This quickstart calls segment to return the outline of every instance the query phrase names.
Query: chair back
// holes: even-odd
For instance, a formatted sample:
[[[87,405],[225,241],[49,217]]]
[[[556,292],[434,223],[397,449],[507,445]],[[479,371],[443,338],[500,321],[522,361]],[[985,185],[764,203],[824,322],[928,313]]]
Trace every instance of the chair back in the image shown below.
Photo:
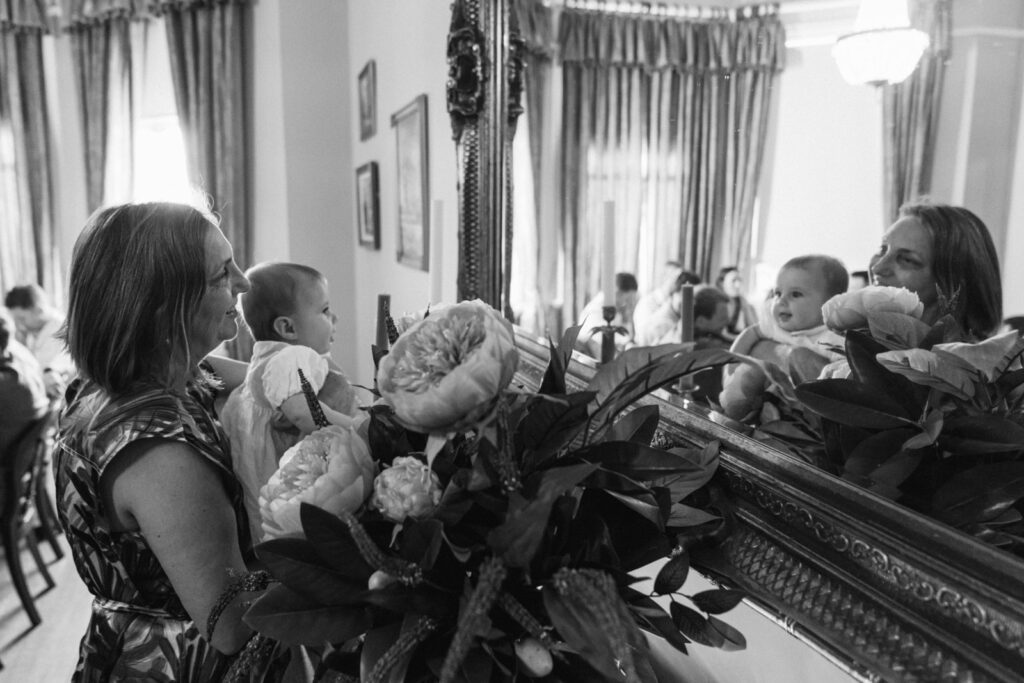
[[[0,480],[3,518],[7,519],[11,515],[20,513],[30,500],[37,476],[42,476],[41,465],[45,451],[55,425],[57,413],[51,408],[46,413],[29,425],[11,447],[11,451],[4,456],[5,465],[0,468]]]

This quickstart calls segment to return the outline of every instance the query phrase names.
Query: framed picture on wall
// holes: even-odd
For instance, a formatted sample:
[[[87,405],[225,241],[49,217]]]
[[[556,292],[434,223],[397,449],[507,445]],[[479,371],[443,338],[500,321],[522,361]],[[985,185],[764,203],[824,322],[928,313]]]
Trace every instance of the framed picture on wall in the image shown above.
[[[423,93],[392,116],[391,125],[395,129],[397,158],[398,244],[397,255],[398,261],[424,271],[428,269],[428,246],[429,242],[428,203],[429,194],[428,159],[427,96]]]
[[[356,193],[357,221],[359,240],[360,245],[376,249],[380,248],[379,188],[378,179],[378,166],[376,162],[369,162],[357,168],[356,173]]]
[[[360,73],[358,79],[359,108],[360,140],[365,140],[373,136],[376,132],[376,73],[375,60],[369,60]]]

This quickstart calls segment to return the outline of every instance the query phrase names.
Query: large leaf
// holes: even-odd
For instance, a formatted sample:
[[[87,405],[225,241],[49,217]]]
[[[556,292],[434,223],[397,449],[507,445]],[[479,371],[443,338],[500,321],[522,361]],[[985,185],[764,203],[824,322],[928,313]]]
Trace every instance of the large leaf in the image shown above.
[[[582,326],[577,325],[566,329],[557,348],[550,344],[550,357],[549,364],[538,392],[545,394],[567,394],[567,389],[564,378],[571,359],[571,355]]]
[[[736,651],[746,649],[746,641],[742,633],[730,625],[714,616],[708,617],[708,624],[709,630],[713,630],[722,636],[722,643],[719,647],[727,651]]]
[[[303,503],[300,507],[300,518],[305,536],[322,561],[348,578],[365,583],[374,570],[363,558],[345,523],[338,517],[314,505]]]
[[[360,635],[372,626],[372,621],[365,607],[351,606],[330,606],[308,602],[300,595],[282,585],[274,585],[253,602],[243,618],[249,626],[270,637],[291,645],[321,646],[325,643],[339,643]]]
[[[324,605],[347,605],[359,603],[366,591],[366,582],[353,580],[344,574],[329,568],[309,540],[297,538],[279,538],[260,543],[257,550],[258,558],[272,575],[283,584],[308,599]]]
[[[694,642],[711,647],[720,647],[724,642],[724,636],[719,632],[709,628],[708,619],[698,612],[678,602],[672,602],[670,606],[671,618],[682,634]]]
[[[671,502],[679,502],[708,483],[717,469],[720,444],[717,440],[708,443],[701,449],[671,448],[669,452],[689,460],[692,466],[687,469],[682,469],[673,475],[652,481],[651,485],[668,488]]]
[[[710,614],[721,614],[727,612],[732,609],[748,596],[744,591],[740,590],[720,589],[713,589],[700,592],[692,596],[691,600],[700,609]]]
[[[582,464],[565,467],[558,467],[540,471],[527,479],[524,486],[527,496],[511,495],[505,522],[487,533],[487,543],[494,553],[503,559],[508,566],[523,567],[530,563],[537,550],[546,530],[548,517],[553,503],[563,492],[576,486],[598,467],[593,464]]]
[[[659,425],[660,413],[658,405],[639,406],[613,423],[606,435],[605,440],[610,441],[630,441],[649,446]]]
[[[845,379],[826,379],[809,382],[796,387],[796,394],[800,401],[813,412],[825,418],[841,424],[870,429],[886,429],[905,426],[912,426],[914,422],[900,404],[887,396],[882,395],[858,382]]]
[[[980,455],[996,453],[1018,452],[1024,450],[1024,426],[998,415],[982,414],[973,416],[959,415],[945,420],[944,428],[938,440],[939,446],[955,455]]]
[[[997,518],[1024,495],[1024,462],[1007,462],[977,466],[952,477],[937,490],[932,500],[933,511],[938,518],[954,526],[958,526]]]
[[[549,457],[568,445],[577,434],[581,432],[588,418],[588,407],[593,397],[593,393],[583,392],[560,396],[538,396],[531,399],[529,409],[516,430],[527,453],[527,471],[541,465]]]
[[[904,442],[916,433],[915,429],[907,427],[896,429],[886,430],[869,436],[861,441],[854,449],[846,461],[843,474],[868,477],[877,467],[902,449]]]
[[[908,415],[915,416],[921,413],[928,392],[926,388],[915,384],[906,378],[884,368],[875,357],[889,350],[870,336],[856,330],[848,330],[846,334],[846,354],[854,379],[883,395],[891,397],[901,405]]]
[[[686,450],[665,450],[653,448],[634,442],[606,441],[574,451],[574,455],[587,461],[600,464],[602,468],[618,472],[637,480],[647,481],[680,475],[702,475],[709,469],[714,471],[716,464],[713,460],[709,465],[700,463]]]
[[[663,638],[676,649],[685,654],[688,653],[686,646],[690,641],[682,634],[662,608],[651,598],[633,591],[637,596],[628,595],[632,589],[627,589],[625,593],[629,608],[637,620],[640,627]]]
[[[671,594],[677,592],[683,585],[688,575],[690,566],[688,554],[684,551],[668,560],[659,571],[654,581],[653,592],[659,595]]]

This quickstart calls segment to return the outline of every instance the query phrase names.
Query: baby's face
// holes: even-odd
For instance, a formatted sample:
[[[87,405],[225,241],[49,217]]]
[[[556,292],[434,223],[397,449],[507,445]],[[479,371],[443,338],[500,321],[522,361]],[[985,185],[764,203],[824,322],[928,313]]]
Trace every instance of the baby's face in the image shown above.
[[[319,280],[309,280],[308,284],[298,293],[295,310],[291,317],[297,333],[296,342],[309,347],[321,354],[330,352],[337,318],[330,307],[329,295],[326,283]]]
[[[816,269],[811,270],[800,268],[784,268],[778,275],[771,306],[771,313],[777,325],[784,331],[791,332],[813,328],[823,324],[821,309],[827,298],[825,291],[826,285],[823,275]]]

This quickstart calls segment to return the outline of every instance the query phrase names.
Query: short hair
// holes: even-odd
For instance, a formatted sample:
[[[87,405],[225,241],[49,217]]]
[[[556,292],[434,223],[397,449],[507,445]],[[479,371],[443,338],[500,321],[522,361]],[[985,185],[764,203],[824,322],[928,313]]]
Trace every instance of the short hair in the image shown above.
[[[0,307],[0,352],[5,352],[7,348],[12,333],[16,328],[14,319],[6,307]]]
[[[209,228],[217,223],[211,214],[184,204],[157,202],[124,204],[100,209],[92,214],[74,246],[70,271],[68,313],[62,333],[72,358],[82,375],[114,397],[152,386],[171,386],[173,357],[183,353],[186,364],[193,364],[188,338],[192,318],[206,290],[206,240]]]
[[[715,280],[715,284],[720,290],[724,283],[724,279],[729,273],[738,271],[738,267],[734,265],[727,265],[722,267],[721,267]]]
[[[274,322],[278,317],[290,315],[296,310],[297,296],[302,287],[312,281],[326,281],[325,276],[319,271],[306,265],[282,262],[266,262],[254,266],[244,273],[250,282],[250,288],[240,296],[243,317],[255,341],[284,341],[274,328]]]
[[[843,262],[835,257],[818,254],[793,257],[785,263],[780,271],[789,268],[795,268],[807,270],[817,268],[825,280],[825,299],[847,292],[849,284],[849,274]]]
[[[933,260],[932,265],[933,276],[942,295],[948,299],[957,293],[951,313],[969,335],[985,339],[1000,328],[1002,321],[1002,295],[998,255],[987,227],[979,217],[966,208],[937,203],[923,199],[905,204],[900,210],[900,217],[916,217],[925,227],[932,239]]]
[[[632,273],[624,272],[620,272],[615,275],[615,285],[617,291],[627,292],[636,291],[638,290],[638,283],[636,278]]]
[[[702,280],[699,275],[691,271],[682,270],[676,278],[674,285],[676,290],[680,289],[684,284],[697,285],[702,284]]]
[[[4,301],[4,306],[8,308],[31,309],[47,305],[47,298],[43,289],[38,285],[30,282],[29,284],[14,286],[6,293]]]
[[[708,285],[697,288],[694,294],[694,318],[702,316],[709,319],[714,316],[717,308],[720,304],[727,304],[731,301],[726,294],[716,287]]]

